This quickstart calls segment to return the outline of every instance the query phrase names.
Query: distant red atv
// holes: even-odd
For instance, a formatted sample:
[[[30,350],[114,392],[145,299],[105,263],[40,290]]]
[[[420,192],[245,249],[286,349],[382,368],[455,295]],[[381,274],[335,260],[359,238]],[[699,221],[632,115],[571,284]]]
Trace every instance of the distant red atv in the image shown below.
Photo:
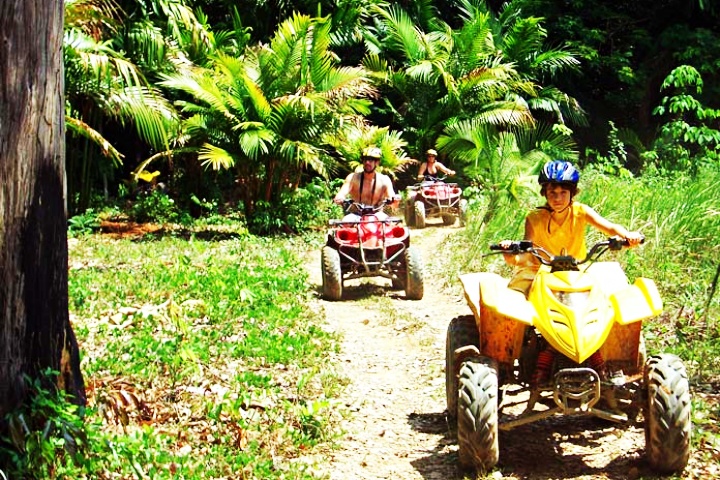
[[[423,269],[419,252],[410,247],[409,229],[405,226],[400,225],[401,220],[395,216],[383,220],[379,219],[377,214],[384,206],[375,207],[358,203],[346,202],[345,207],[347,212],[357,213],[359,220],[331,220],[326,244],[322,249],[321,261],[322,265],[323,295],[326,299],[336,301],[342,298],[344,281],[359,278],[380,276],[391,280],[393,288],[404,289],[407,298],[411,300],[421,300],[424,292]]]
[[[408,188],[409,192],[405,207],[405,219],[408,226],[414,226],[418,228],[424,228],[426,224],[426,219],[431,218],[441,217],[444,225],[453,225],[458,217],[461,226],[465,225],[467,210],[467,200],[462,198],[462,189],[455,183],[448,183],[444,182],[445,177],[440,178],[434,177],[427,177],[424,181]]]

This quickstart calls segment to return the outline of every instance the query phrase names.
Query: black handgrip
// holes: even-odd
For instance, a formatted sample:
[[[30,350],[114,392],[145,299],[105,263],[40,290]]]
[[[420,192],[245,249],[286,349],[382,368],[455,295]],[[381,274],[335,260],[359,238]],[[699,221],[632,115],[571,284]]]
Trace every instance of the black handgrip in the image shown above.
[[[490,250],[516,253],[525,252],[529,250],[533,247],[532,241],[526,240],[520,241],[513,241],[509,248],[504,248],[499,244],[495,244],[489,246]]]

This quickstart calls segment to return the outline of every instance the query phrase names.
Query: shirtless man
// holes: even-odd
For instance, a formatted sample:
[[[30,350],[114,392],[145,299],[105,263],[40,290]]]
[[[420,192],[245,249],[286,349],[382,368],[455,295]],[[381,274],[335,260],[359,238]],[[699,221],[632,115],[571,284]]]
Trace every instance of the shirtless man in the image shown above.
[[[355,202],[379,207],[386,199],[392,199],[392,206],[397,207],[400,198],[395,193],[390,177],[376,171],[381,159],[381,150],[376,147],[368,147],[362,152],[363,171],[349,174],[334,199],[335,203],[342,204],[347,197]],[[377,213],[379,219],[388,218],[384,212]]]

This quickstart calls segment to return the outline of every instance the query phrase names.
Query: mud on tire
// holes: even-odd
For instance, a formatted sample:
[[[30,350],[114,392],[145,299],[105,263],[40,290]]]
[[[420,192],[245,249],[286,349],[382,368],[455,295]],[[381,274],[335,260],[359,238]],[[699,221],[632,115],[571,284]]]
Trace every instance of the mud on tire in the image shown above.
[[[457,417],[458,393],[458,375],[459,365],[456,364],[454,353],[456,349],[466,346],[473,345],[479,348],[479,335],[474,316],[472,315],[464,315],[452,319],[448,326],[446,337],[445,373],[446,381],[446,391],[448,418],[453,426]]]
[[[688,463],[690,452],[691,422],[691,400],[687,373],[681,359],[674,355],[662,354],[649,357],[644,372],[645,387],[647,391],[647,400],[643,414],[645,421],[646,452],[650,466],[659,471],[669,473],[683,470]]]
[[[321,253],[322,273],[322,281],[323,297],[328,300],[333,301],[341,300],[342,296],[342,274],[339,253],[334,249],[328,246],[324,246]]]
[[[475,469],[481,472],[485,472],[491,469],[497,464],[499,457],[498,424],[498,384],[497,363],[493,360],[486,357],[470,357],[461,364],[459,378],[458,417],[458,432],[459,460],[462,466]]]
[[[405,222],[408,227],[413,227],[415,223],[415,215],[414,206],[416,194],[415,192],[411,192],[408,196],[405,202],[404,208],[405,212],[404,211]]]
[[[406,268],[406,273],[405,288],[406,298],[410,300],[422,300],[424,293],[423,267],[419,252],[412,247],[408,247],[403,254]]]

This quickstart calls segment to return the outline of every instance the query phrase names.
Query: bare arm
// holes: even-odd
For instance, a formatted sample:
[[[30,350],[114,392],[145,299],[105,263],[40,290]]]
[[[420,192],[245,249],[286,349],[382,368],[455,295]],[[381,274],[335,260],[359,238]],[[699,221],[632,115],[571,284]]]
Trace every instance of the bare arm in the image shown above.
[[[448,168],[441,163],[437,161],[436,165],[438,169],[439,170],[446,174],[450,176],[455,175],[456,172],[453,170]]]
[[[427,166],[427,162],[423,162],[420,166],[418,172],[417,178],[421,180],[424,176]]]
[[[392,199],[392,206],[396,208],[399,203],[400,197],[396,195],[390,177],[384,176],[383,180],[384,188],[384,195],[381,200]]]
[[[338,204],[342,204],[347,197],[351,191],[354,173],[350,173],[346,178],[343,184],[338,192],[334,198],[334,202]]]
[[[641,242],[643,235],[639,232],[632,232],[620,225],[609,221],[602,216],[589,206],[585,206],[586,221],[594,227],[609,236],[618,236],[627,240],[630,246],[636,246]]]

